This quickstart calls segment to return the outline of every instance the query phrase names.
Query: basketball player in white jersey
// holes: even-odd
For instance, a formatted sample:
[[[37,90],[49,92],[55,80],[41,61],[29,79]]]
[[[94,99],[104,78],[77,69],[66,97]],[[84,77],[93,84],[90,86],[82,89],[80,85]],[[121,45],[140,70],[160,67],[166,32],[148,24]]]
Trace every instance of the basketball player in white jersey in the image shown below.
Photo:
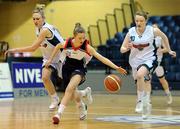
[[[33,43],[32,45],[25,47],[10,49],[5,53],[10,52],[12,53],[17,52],[33,52],[37,49],[40,48],[43,56],[42,73],[42,79],[45,87],[51,97],[51,103],[49,107],[50,111],[52,109],[58,108],[57,107],[60,102],[59,98],[56,93],[55,88],[51,80],[51,73],[55,70],[59,71],[58,72],[58,76],[61,77],[61,73],[60,68],[61,67],[60,54],[61,54],[60,49],[57,53],[53,60],[49,66],[50,67],[44,67],[45,64],[49,58],[55,46],[59,43],[63,43],[64,41],[59,32],[54,26],[49,24],[46,21],[45,23],[45,18],[43,10],[41,7],[38,7],[34,9],[32,17],[33,19],[34,24],[36,28],[36,32],[37,38]]]
[[[160,37],[156,37],[155,42],[156,42],[156,46],[158,47],[157,53],[157,57],[158,65],[156,69],[155,68],[155,72],[157,76],[158,77],[161,84],[166,94],[167,98],[167,104],[171,104],[172,102],[172,97],[169,87],[169,85],[165,77],[165,74],[164,69],[162,63],[163,53],[166,53],[167,51],[162,42],[162,38]],[[155,28],[158,28],[157,24],[153,24],[154,29]]]
[[[122,74],[126,74],[128,72],[122,68],[117,66],[108,59],[104,57],[98,53],[96,51],[89,43],[85,36],[85,31],[83,27],[82,27],[80,23],[77,23],[75,26],[73,34],[74,34],[74,38],[69,38],[65,43],[61,43],[56,46],[48,62],[46,62],[46,67],[49,67],[54,57],[60,48],[64,48],[61,56],[64,63],[62,69],[62,73],[64,85],[66,86],[66,89],[65,94],[61,101],[57,114],[53,117],[53,122],[54,124],[58,124],[63,113],[69,101],[73,98],[79,106],[80,112],[80,120],[84,120],[85,119],[87,114],[87,110],[85,104],[82,102],[81,97],[81,93],[78,92],[77,87],[85,81],[85,76],[87,71],[86,66],[86,65],[90,59],[86,61],[87,56],[92,57],[90,56],[94,56],[103,63],[109,66],[114,69],[115,69]]]
[[[147,21],[147,13],[145,12],[137,12],[135,16],[135,20],[136,26],[129,29],[129,30],[120,49],[121,53],[124,53],[130,50],[129,62],[132,68],[132,69],[134,80],[137,80],[137,91],[139,91],[138,96],[138,103],[142,104],[143,109],[142,110],[142,118],[146,120],[151,111],[150,94],[149,89],[151,85],[149,76],[157,66],[158,65],[156,53],[157,52],[157,48],[154,41],[154,37],[159,36],[162,38],[164,44],[167,49],[168,53],[171,55],[175,55],[176,53],[170,49],[168,39],[166,35],[158,29],[148,25],[146,25]]]

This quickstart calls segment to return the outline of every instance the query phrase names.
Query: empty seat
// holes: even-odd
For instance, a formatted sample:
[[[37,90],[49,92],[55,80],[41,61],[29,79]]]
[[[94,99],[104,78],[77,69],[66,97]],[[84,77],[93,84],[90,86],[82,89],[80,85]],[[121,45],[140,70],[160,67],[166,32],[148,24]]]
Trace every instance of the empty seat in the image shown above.
[[[176,58],[172,58],[169,54],[167,56],[163,58],[163,62],[165,66],[168,66],[169,64],[169,66],[177,64],[176,63]]]
[[[180,39],[180,32],[176,32],[178,33],[175,33],[175,37],[178,39]]]
[[[102,55],[106,57],[108,56],[108,49],[107,51],[108,47],[105,45],[101,45],[97,47],[97,51]]]
[[[155,24],[157,24],[159,28],[161,28],[165,26],[164,22],[160,21]]]
[[[109,52],[109,58],[112,59],[117,60],[121,58],[119,57],[123,54],[120,53],[120,46],[116,45],[112,45],[114,46],[110,46],[109,50],[110,54]]]
[[[164,26],[160,27],[161,31],[165,33],[169,32],[168,31],[168,27],[167,26]]]
[[[179,59],[180,57],[180,50],[177,50],[176,53],[176,58]]]
[[[109,49],[109,59],[115,63],[115,64],[123,66],[127,64],[126,54],[124,54],[120,53],[120,49],[119,51],[120,47],[121,46],[115,45],[114,46],[110,46]]]
[[[152,77],[152,82],[158,82],[159,80],[157,76],[155,75],[157,74],[153,74]]]
[[[180,58],[177,58],[177,62],[180,66]]]
[[[166,21],[168,22],[164,21],[164,25],[170,27],[175,27],[176,25],[175,21],[170,21],[172,22]]]
[[[180,16],[173,16],[173,18],[177,25],[180,26]]]
[[[169,30],[175,34],[179,32],[180,31],[180,27],[177,25],[176,25],[172,27],[170,26],[169,25]]]
[[[168,21],[169,22],[173,20],[173,16],[161,16],[161,20],[164,21]]]
[[[179,65],[175,64],[176,65],[171,65],[170,68],[170,72],[180,72],[180,70]]]
[[[165,76],[168,81],[175,81],[176,79],[176,73],[174,72],[168,72]]]
[[[180,72],[179,72],[177,73],[176,74],[176,81],[180,81]]]
[[[169,39],[173,38],[173,33],[171,31],[167,31],[166,34],[166,35]]]
[[[159,23],[157,22],[161,21],[161,17],[159,16],[152,16],[150,17],[149,18],[149,22],[155,23]]]
[[[110,38],[112,39],[108,39],[106,42],[106,44],[109,46],[117,44],[116,43],[116,42],[115,38]]]

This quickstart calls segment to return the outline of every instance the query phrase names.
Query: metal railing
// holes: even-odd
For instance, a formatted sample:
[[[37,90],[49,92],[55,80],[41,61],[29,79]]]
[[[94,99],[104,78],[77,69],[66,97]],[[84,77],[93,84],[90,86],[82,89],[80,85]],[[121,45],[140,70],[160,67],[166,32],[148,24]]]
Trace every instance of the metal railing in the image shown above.
[[[120,32],[121,32],[124,27],[129,27],[132,22],[134,19],[132,5],[127,3],[122,3],[121,5],[121,9],[119,8],[115,8],[113,14],[107,14],[105,15],[105,19],[98,19],[97,21],[97,25],[89,25],[88,30],[89,38],[90,42],[93,47],[98,47],[98,46],[106,43],[106,39],[107,40],[114,37],[115,33]],[[96,36],[92,36],[96,34],[98,35]],[[93,31],[92,30],[92,29],[97,29]],[[101,25],[104,24],[104,26]],[[98,32],[95,32],[96,31]],[[96,38],[93,38],[94,37]]]

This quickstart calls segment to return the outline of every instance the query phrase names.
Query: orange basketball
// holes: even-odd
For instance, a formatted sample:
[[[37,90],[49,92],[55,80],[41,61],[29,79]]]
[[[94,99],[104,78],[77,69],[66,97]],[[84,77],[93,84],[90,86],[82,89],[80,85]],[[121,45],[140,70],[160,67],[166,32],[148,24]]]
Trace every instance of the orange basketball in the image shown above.
[[[106,76],[104,80],[104,85],[106,90],[111,93],[115,93],[119,91],[121,87],[121,80],[120,79],[117,75],[111,74],[107,76]]]

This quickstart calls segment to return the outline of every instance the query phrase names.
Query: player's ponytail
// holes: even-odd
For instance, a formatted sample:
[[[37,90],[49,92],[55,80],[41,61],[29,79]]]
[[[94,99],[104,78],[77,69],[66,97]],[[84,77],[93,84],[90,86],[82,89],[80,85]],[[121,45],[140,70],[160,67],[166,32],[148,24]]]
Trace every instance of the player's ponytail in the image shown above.
[[[34,8],[33,13],[38,13],[42,16],[43,20],[45,17],[44,13],[44,9],[45,5],[43,4],[38,4],[37,6],[36,4],[35,10]]]

